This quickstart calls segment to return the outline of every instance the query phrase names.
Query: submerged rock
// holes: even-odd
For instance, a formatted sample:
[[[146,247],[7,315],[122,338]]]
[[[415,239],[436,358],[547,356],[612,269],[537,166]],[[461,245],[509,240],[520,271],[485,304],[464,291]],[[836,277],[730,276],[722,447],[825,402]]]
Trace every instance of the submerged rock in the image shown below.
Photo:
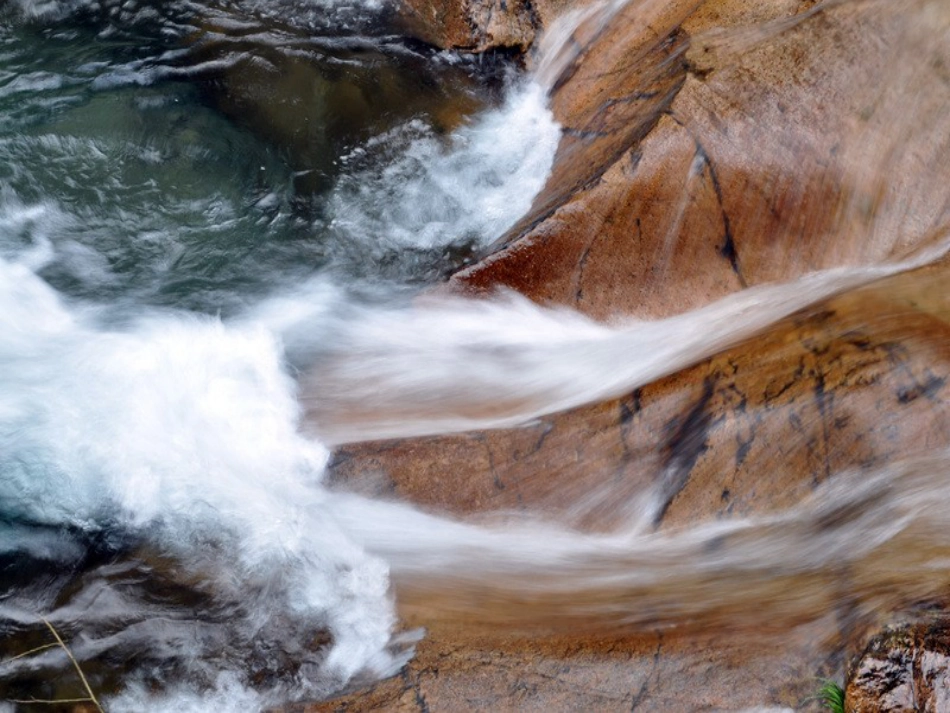
[[[200,31],[192,35],[183,73],[199,81],[213,105],[237,123],[253,131],[280,149],[282,156],[296,172],[295,187],[304,196],[325,189],[339,172],[339,161],[347,151],[412,119],[422,119],[438,133],[447,133],[492,100],[494,88],[491,78],[498,65],[492,58],[478,66],[461,58],[437,58],[429,48],[412,46],[394,37],[353,34],[351,38],[327,37],[273,19],[208,11]]]

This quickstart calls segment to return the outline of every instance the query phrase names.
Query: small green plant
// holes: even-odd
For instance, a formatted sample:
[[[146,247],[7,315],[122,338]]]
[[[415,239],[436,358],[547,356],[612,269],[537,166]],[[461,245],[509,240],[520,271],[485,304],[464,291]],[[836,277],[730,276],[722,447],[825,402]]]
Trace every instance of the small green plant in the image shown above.
[[[845,692],[843,688],[833,680],[824,680],[818,692],[817,697],[819,701],[823,704],[825,708],[833,713],[844,713],[845,709]]]

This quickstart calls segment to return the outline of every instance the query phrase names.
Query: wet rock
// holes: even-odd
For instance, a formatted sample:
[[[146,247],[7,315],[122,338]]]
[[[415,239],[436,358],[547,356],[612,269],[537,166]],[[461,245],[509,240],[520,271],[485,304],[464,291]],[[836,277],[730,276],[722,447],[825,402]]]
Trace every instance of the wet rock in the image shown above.
[[[408,32],[426,42],[440,47],[481,51],[491,48],[514,48],[524,51],[530,46],[540,28],[540,21],[531,0],[466,0],[445,2],[447,0],[403,0],[397,9]]]
[[[438,60],[428,48],[413,47],[392,38],[355,35],[349,38],[326,37],[267,18],[237,16],[220,10],[208,10],[200,31],[192,35],[182,74],[199,81],[211,103],[228,117],[278,147],[287,162],[296,172],[295,189],[306,196],[325,188],[338,173],[340,156],[362,143],[412,119],[422,119],[438,133],[448,133],[472,113],[493,100],[495,61],[490,58],[478,66],[463,60],[451,62]]]
[[[565,131],[550,181],[527,216],[497,243],[493,255],[452,278],[453,288],[475,292],[507,285],[538,301],[569,305],[601,319],[622,313],[653,317],[680,312],[756,283],[787,279],[821,267],[875,262],[911,252],[938,237],[950,211],[942,192],[950,159],[945,138],[950,131],[950,88],[944,67],[950,65],[946,6],[935,3],[751,3],[733,2],[630,3],[557,78],[551,106]]]
[[[947,7],[927,2],[819,3],[795,0],[773,3],[721,0],[631,3],[605,27],[575,33],[581,50],[553,80],[552,106],[566,129],[551,178],[527,216],[496,244],[496,253],[451,279],[450,289],[469,293],[509,286],[538,301],[571,306],[596,317],[671,315],[752,285],[840,264],[872,264],[915,252],[939,239],[950,208],[945,198],[950,96],[948,76]],[[650,485],[661,484],[667,497],[654,525],[664,531],[702,521],[784,510],[845,468],[863,472],[910,455],[950,445],[950,305],[944,293],[949,268],[945,262],[841,295],[782,321],[746,343],[617,399],[538,419],[524,428],[348,446],[336,453],[335,480],[465,517],[502,509],[541,513],[590,531],[608,530],[628,515],[623,506]],[[413,596],[400,598],[407,620],[431,628],[403,675],[366,692],[315,706],[311,711],[454,710],[738,710],[759,704],[818,711],[816,678],[835,674],[870,622],[854,615],[846,570],[840,573],[823,619],[786,626],[779,645],[765,632],[638,632],[614,638],[552,638],[488,630],[482,621],[445,622]],[[930,652],[925,663],[935,691],[944,685],[935,673],[944,660]],[[891,669],[894,692],[902,685],[899,661]]]
[[[750,701],[767,700],[769,710],[821,710],[806,700],[813,691],[812,673],[804,653],[816,650],[822,634],[816,629],[811,630],[812,644],[803,635],[782,640],[763,638],[750,642],[735,636],[680,637],[668,632],[648,634],[638,639],[594,638],[553,638],[529,641],[501,634],[473,635],[457,627],[442,626],[429,630],[428,643],[402,674],[366,692],[300,708],[308,713],[352,713],[356,711],[403,711],[409,713],[468,710],[517,711],[574,711],[585,710],[624,713],[631,711],[735,711],[747,709]],[[774,679],[773,670],[784,667],[789,678],[800,677],[793,686]],[[724,685],[713,685],[717,677]]]
[[[410,35],[441,48],[482,52],[499,48],[515,49],[523,52],[529,49],[562,13],[594,3],[583,0],[400,0],[395,7],[395,14]]]
[[[899,713],[915,711],[934,713],[950,709],[950,630],[946,617],[933,621],[901,626],[886,630],[873,638],[861,656],[853,665],[846,690],[846,710],[850,713]]]
[[[188,681],[197,688],[213,688],[222,664],[240,670],[257,690],[293,690],[303,678],[313,683],[319,675],[332,639],[321,621],[302,625],[274,612],[261,616],[260,600],[274,596],[269,592],[228,591],[228,586],[174,558],[147,547],[122,546],[116,550],[112,542],[50,567],[50,561],[16,551],[16,572],[0,560],[0,571],[17,586],[1,594],[8,613],[16,610],[17,617],[8,617],[0,630],[0,686],[4,701],[43,699],[46,710],[73,711],[99,710],[72,703],[86,698],[86,683],[101,699],[123,690],[131,679],[160,690],[177,681]],[[95,611],[95,616],[76,627],[75,611]],[[56,646],[47,621],[65,641],[64,647]],[[82,670],[85,682],[77,675],[68,657],[73,657]]]
[[[872,642],[858,664],[846,691],[846,699],[849,711],[916,711],[914,689],[914,637],[910,631],[900,630],[884,635]]]
[[[627,505],[650,484],[664,483],[668,497],[656,526],[662,531],[703,521],[785,510],[843,468],[869,469],[905,455],[950,444],[950,303],[943,288],[950,274],[945,266],[925,268],[822,303],[777,325],[754,340],[618,399],[547,417],[526,428],[348,446],[337,453],[333,478],[372,493],[417,502],[433,510],[467,516],[504,509],[541,513],[584,529],[605,531],[624,521]],[[559,710],[653,710],[740,710],[752,704],[820,710],[813,700],[817,677],[834,675],[868,624],[849,610],[849,572],[832,573],[837,585],[826,590],[828,615],[818,621],[779,625],[777,632],[716,629],[712,634],[680,632],[656,654],[657,632],[638,632],[606,641],[589,635],[551,639],[532,633],[499,632],[482,621],[447,622],[430,608],[431,601],[398,587],[404,616],[430,630],[403,676],[368,692],[312,708],[316,711],[407,710],[454,710],[458,699],[499,710],[525,710],[524,691],[530,690],[540,709]]]
[[[827,301],[779,323],[756,338],[618,399],[546,417],[522,428],[350,445],[336,451],[333,478],[460,516],[505,509],[540,511],[588,528],[609,529],[624,518],[623,504],[651,483],[669,482],[669,499],[658,525],[670,527],[716,517],[748,515],[788,507],[837,471],[854,466],[872,468],[902,456],[950,444],[950,301],[942,287],[950,277],[947,265],[915,271]]]

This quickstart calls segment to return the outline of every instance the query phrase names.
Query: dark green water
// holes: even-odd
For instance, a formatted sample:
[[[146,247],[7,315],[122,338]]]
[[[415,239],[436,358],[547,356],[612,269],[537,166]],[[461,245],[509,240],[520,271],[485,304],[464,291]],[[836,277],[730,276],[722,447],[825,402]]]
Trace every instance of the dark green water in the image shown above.
[[[371,14],[356,28],[376,33],[364,37],[343,26],[334,33],[333,15],[323,16],[319,34],[307,35],[307,16],[293,26],[279,25],[261,13],[214,10],[172,3],[125,13],[108,9],[74,13],[62,19],[25,22],[9,7],[0,30],[0,218],[13,227],[0,238],[0,255],[12,257],[32,248],[42,276],[62,292],[77,298],[181,307],[226,315],[281,283],[293,283],[324,269],[348,281],[422,282],[434,278],[470,253],[467,234],[435,246],[387,248],[377,224],[336,227],[331,202],[347,191],[353,198],[393,155],[424,134],[435,144],[448,125],[491,99],[494,68],[463,61],[450,65],[432,52],[380,32],[379,19]],[[417,124],[368,150],[360,149],[347,168],[344,158],[371,138],[415,119]],[[361,212],[371,218],[388,209],[373,195]]]

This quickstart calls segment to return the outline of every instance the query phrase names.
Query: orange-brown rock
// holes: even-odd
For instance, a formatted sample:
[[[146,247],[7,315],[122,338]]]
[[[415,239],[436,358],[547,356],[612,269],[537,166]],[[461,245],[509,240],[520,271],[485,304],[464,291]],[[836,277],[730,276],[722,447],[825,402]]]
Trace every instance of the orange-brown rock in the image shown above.
[[[950,266],[946,262],[884,280],[826,301],[781,322],[754,339],[620,398],[546,417],[523,428],[358,444],[341,448],[335,455],[334,477],[379,494],[388,494],[441,511],[463,516],[497,509],[528,509],[577,517],[580,526],[608,528],[624,513],[614,510],[629,496],[677,470],[661,525],[689,524],[699,518],[748,514],[787,507],[828,476],[850,467],[868,468],[950,444],[950,294],[944,289],[950,278]]]
[[[445,48],[459,48],[480,51],[495,47],[509,47],[526,50],[534,39],[537,28],[530,0],[464,0],[457,2],[445,2],[441,0],[404,0],[398,6],[406,31],[424,41]]]
[[[505,508],[552,514],[585,528],[606,528],[624,516],[624,505],[650,483],[662,483],[669,495],[657,526],[668,529],[712,518],[733,517],[787,508],[841,469],[876,467],[904,455],[950,445],[950,300],[945,289],[950,266],[941,265],[902,275],[827,301],[782,322],[754,340],[621,398],[547,418],[527,428],[351,446],[338,453],[334,477],[445,512],[468,515]],[[847,583],[842,580],[839,607],[822,620],[781,635],[718,630],[708,635],[672,637],[652,656],[658,633],[647,632],[607,641],[590,637],[549,639],[526,633],[517,635],[468,622],[466,626],[444,622],[422,602],[401,601],[409,620],[431,627],[404,675],[374,690],[312,710],[454,710],[484,707],[494,710],[531,710],[524,691],[537,695],[538,707],[561,711],[584,709],[635,710],[738,710],[748,705],[780,705],[807,710],[818,677],[837,672],[867,624],[848,615]]]
[[[774,710],[822,710],[812,699],[815,689],[813,658],[822,659],[829,632],[836,632],[833,623],[826,622],[781,638],[760,637],[751,641],[746,637],[714,635],[685,638],[666,632],[651,633],[636,639],[589,638],[585,639],[551,638],[536,641],[501,635],[478,636],[457,627],[441,626],[430,629],[426,644],[402,674],[370,690],[333,701],[302,707],[307,713],[352,713],[358,711],[392,711],[400,713],[451,711],[509,711],[626,713],[630,711],[737,711],[764,703]],[[827,671],[835,665],[831,660],[821,671]]]
[[[507,285],[539,301],[570,305],[601,319],[621,313],[658,317],[700,305],[748,285],[789,278],[822,267],[873,262],[902,255],[936,238],[950,216],[943,188],[950,160],[950,85],[947,5],[935,2],[779,3],[678,1],[669,3],[631,2],[558,80],[551,103],[565,133],[551,178],[529,214],[496,245],[496,253],[452,278],[456,289],[479,290]]]
[[[525,51],[530,47],[544,27],[566,8],[584,4],[567,0],[401,0],[396,6],[396,12],[406,31],[424,41],[446,49],[462,49],[479,52],[500,48],[511,48]]]
[[[950,207],[946,195],[950,126],[950,14],[941,2],[844,2],[717,0],[646,1],[629,3],[611,22],[586,34],[575,59],[557,79],[551,104],[565,131],[552,174],[528,215],[499,241],[492,256],[453,277],[450,288],[466,292],[511,287],[538,301],[569,305],[597,317],[672,315],[749,286],[841,264],[870,264],[907,255],[942,238]],[[472,516],[504,508],[543,512],[584,529],[608,529],[625,516],[624,504],[650,484],[661,484],[666,497],[655,526],[664,531],[699,521],[786,509],[842,469],[867,469],[919,452],[950,446],[950,305],[944,288],[950,275],[945,262],[827,300],[774,326],[754,339],[621,398],[542,418],[525,428],[350,446],[338,452],[333,473],[338,480],[458,515]],[[729,631],[671,635],[648,631],[612,638],[551,638],[444,620],[410,598],[401,601],[409,621],[431,627],[415,658],[401,676],[364,693],[321,704],[313,711],[594,710],[718,711],[765,705],[817,710],[817,677],[837,674],[868,622],[852,617],[845,577],[835,607],[816,622],[788,630],[781,644],[761,633]]]

